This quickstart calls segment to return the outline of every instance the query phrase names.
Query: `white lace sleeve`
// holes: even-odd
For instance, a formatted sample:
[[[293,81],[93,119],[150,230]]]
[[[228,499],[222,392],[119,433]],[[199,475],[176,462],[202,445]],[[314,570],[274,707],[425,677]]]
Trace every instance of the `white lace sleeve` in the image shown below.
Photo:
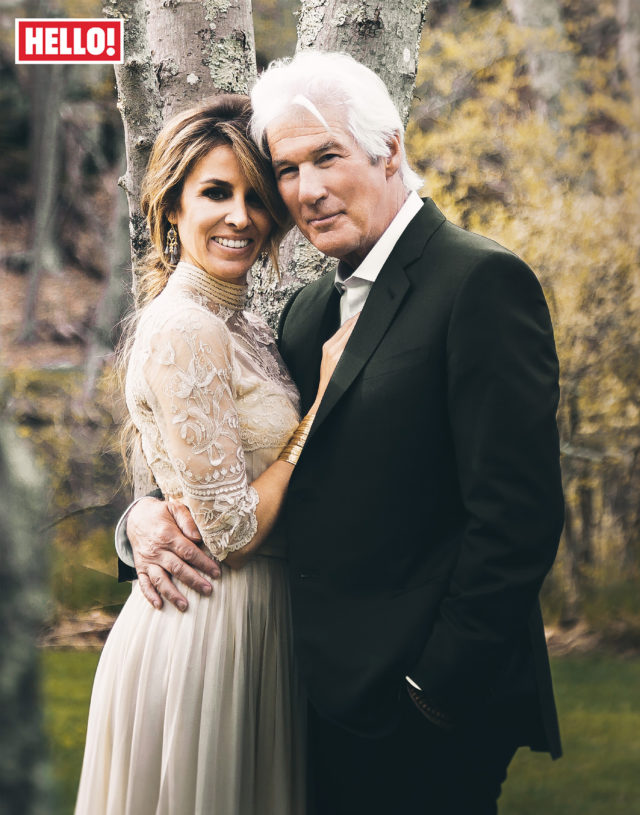
[[[231,336],[225,324],[217,317],[199,308],[184,308],[175,303],[175,314],[155,328],[149,339],[143,367],[150,402],[160,435],[182,488],[182,500],[190,509],[207,548],[219,559],[247,544],[255,535],[257,528],[255,511],[259,498],[255,489],[248,484],[243,450],[238,429],[238,416],[234,402],[233,367],[234,354]]]

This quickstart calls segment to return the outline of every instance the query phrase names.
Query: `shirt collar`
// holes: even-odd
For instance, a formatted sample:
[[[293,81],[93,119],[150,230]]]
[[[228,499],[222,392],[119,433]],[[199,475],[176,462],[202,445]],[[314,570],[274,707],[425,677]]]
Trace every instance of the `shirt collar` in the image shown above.
[[[340,261],[335,277],[335,286],[342,292],[344,281],[348,278],[355,278],[373,283],[376,279],[382,268],[405,229],[421,208],[423,203],[416,191],[412,191],[388,227],[355,271],[346,264]]]

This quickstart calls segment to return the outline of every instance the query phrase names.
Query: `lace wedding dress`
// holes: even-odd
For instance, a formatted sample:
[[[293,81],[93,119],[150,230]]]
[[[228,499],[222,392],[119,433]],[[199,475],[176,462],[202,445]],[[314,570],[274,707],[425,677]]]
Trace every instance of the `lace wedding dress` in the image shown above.
[[[267,326],[257,317],[242,310],[246,288],[218,281],[192,266],[179,262],[164,291],[142,311],[129,364],[126,389],[128,408],[140,432],[144,455],[164,496],[178,498],[189,506],[209,552],[223,563],[211,597],[202,597],[178,582],[190,605],[184,614],[167,602],[159,612],[146,603],[136,583],[104,647],[95,679],[76,815],[300,815],[304,812],[305,708],[294,668],[285,551],[274,532],[247,566],[237,571],[224,566],[225,555],[250,541],[256,530],[255,510],[260,498],[250,483],[275,460],[298,423],[298,399]]]

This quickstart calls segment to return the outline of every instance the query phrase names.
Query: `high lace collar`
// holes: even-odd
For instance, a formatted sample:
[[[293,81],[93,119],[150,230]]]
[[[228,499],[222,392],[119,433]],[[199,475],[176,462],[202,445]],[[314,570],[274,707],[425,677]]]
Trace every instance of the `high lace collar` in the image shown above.
[[[184,261],[180,260],[170,278],[179,282],[183,282],[192,287],[199,293],[224,306],[235,311],[240,311],[245,308],[248,291],[248,285],[235,283],[217,278],[201,269]]]

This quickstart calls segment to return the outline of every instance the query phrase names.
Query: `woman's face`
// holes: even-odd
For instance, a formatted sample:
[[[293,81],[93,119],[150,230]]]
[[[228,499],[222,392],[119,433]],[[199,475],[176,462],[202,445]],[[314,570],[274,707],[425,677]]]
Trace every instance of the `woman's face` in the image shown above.
[[[258,196],[241,173],[236,157],[229,145],[219,145],[197,162],[185,180],[178,211],[171,214],[170,220],[175,223],[180,241],[181,259],[220,279],[241,283],[263,247],[273,227],[272,219]]]

